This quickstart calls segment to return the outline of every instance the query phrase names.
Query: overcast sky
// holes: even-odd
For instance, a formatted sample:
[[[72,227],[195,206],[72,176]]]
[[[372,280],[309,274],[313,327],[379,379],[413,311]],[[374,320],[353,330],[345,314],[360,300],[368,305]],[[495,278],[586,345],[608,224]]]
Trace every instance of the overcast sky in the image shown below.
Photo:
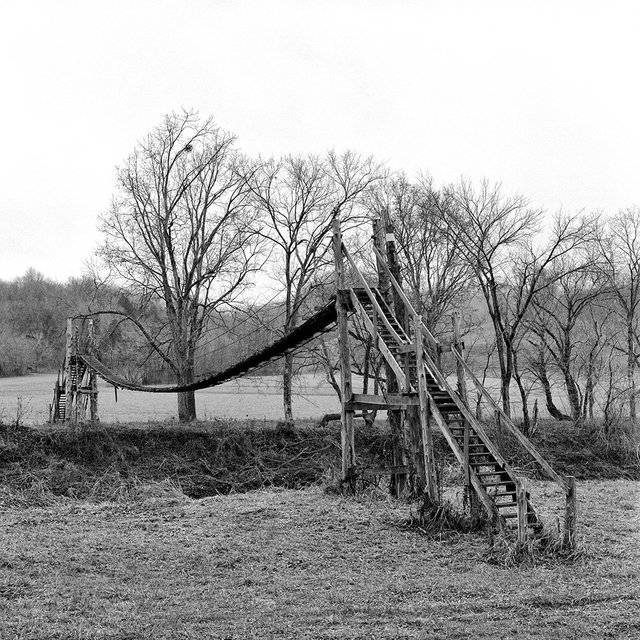
[[[3,87],[0,112],[3,131],[0,158],[0,279],[12,278],[32,267],[57,280],[80,275],[97,242],[96,217],[108,208],[114,188],[114,169],[164,114],[182,107],[195,108],[238,136],[240,149],[263,156],[354,149],[413,175],[429,172],[438,185],[464,177],[502,182],[505,193],[522,193],[547,211],[589,209],[609,212],[640,203],[640,9],[637,2],[544,0],[526,1],[290,0],[125,0],[2,0],[0,7],[0,53]]]

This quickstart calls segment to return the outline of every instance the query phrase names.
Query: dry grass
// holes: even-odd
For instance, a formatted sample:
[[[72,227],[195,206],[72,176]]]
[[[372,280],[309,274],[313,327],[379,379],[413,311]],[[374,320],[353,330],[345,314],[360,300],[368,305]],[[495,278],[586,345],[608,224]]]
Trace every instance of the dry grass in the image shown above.
[[[555,638],[640,638],[639,536],[638,529],[640,483],[627,481],[591,481],[578,483],[581,517],[580,542],[586,556],[571,565],[550,559],[533,567],[506,568],[486,562],[487,539],[479,534],[461,534],[457,538],[440,541],[398,526],[407,516],[407,507],[373,495],[356,499],[324,494],[320,489],[267,491],[190,501],[171,483],[143,485],[125,501],[94,504],[63,498],[39,508],[6,508],[0,514],[3,543],[0,553],[0,638],[221,638]],[[547,496],[546,484],[536,493]]]

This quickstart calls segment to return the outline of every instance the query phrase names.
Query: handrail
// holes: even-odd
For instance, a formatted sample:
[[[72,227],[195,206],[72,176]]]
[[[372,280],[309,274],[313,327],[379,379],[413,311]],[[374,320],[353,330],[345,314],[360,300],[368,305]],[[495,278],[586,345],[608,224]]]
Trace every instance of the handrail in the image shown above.
[[[380,340],[377,346],[380,350],[384,358],[394,372],[402,389],[407,388],[407,379],[404,372],[394,357],[391,353],[383,340]],[[350,291],[353,305],[357,313],[360,313],[367,329],[372,336],[375,332],[375,326],[362,306],[361,301],[360,303],[352,288]]]
[[[479,434],[487,447],[494,457],[503,467],[507,471],[515,478],[513,470],[492,442],[484,428],[463,401],[458,394],[448,382],[445,377],[437,367],[426,350],[423,350],[423,359],[429,371],[441,388],[447,392],[453,400],[464,417],[473,427],[475,431]]]
[[[452,352],[457,361],[462,365],[465,371],[471,378],[476,388],[489,403],[494,410],[500,414],[500,416],[512,434],[520,443],[534,458],[549,475],[554,480],[566,490],[568,489],[567,483],[549,464],[542,456],[530,440],[520,431],[512,420],[497,403],[482,384],[477,378],[462,356],[456,348],[452,346]]]
[[[448,426],[437,405],[432,395],[426,390],[429,401],[432,414],[442,433],[460,463],[464,465],[464,455],[459,445],[450,432]],[[489,514],[497,513],[497,506],[493,504],[479,478],[473,468],[469,467],[469,478],[474,487],[479,498]],[[504,466],[506,470],[511,471],[508,466]],[[514,481],[517,482],[514,475]]]
[[[347,249],[343,243],[342,248],[343,252],[348,261],[354,269],[364,289],[371,301],[375,310],[381,317],[385,325],[390,332],[392,336],[399,345],[404,345],[408,344],[408,341],[403,339],[394,329],[372,291],[351,256]]]
[[[395,277],[389,268],[384,258],[376,246],[374,244],[373,247],[374,251],[379,263],[382,267],[396,292],[400,297],[405,306],[413,316],[423,327],[423,332],[433,346],[438,347],[440,343],[431,333],[425,325]]]
[[[451,350],[466,372],[469,374],[476,387],[503,419],[508,429],[518,441],[534,458],[552,479],[556,481],[564,490],[568,492],[568,484],[547,462],[533,444],[517,427],[511,419],[495,401],[473,373],[470,368],[453,344]],[[432,375],[437,381],[452,397],[465,417],[484,438],[489,448],[497,459],[503,459],[497,450],[491,445],[491,441],[481,425],[449,384],[425,349],[424,358]],[[380,251],[373,245],[374,252],[395,290],[412,316],[417,327],[421,328],[423,334],[436,348],[441,344],[428,329],[393,275]]]

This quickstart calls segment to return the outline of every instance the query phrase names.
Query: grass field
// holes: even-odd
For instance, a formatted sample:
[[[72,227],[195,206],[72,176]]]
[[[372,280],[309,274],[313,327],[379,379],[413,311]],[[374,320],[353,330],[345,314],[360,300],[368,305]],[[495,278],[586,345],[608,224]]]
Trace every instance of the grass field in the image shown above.
[[[280,376],[250,376],[196,392],[197,413],[200,420],[208,420],[216,418],[281,420],[283,416],[281,380]],[[52,402],[55,374],[33,374],[19,377],[0,378],[0,422],[15,422],[17,414],[19,397],[21,402],[20,423],[28,425],[44,424],[48,419],[48,406]],[[170,421],[177,418],[177,402],[174,394],[153,394],[120,390],[116,399],[113,389],[99,379],[99,413],[101,421],[109,423],[124,423],[154,421]],[[296,418],[318,418],[327,413],[339,412],[339,403],[335,392],[321,375],[305,374],[296,377],[294,386],[293,409]],[[486,383],[495,398],[499,398],[499,380],[490,377]],[[512,390],[512,404],[516,413],[521,411],[515,384]],[[540,393],[532,393],[530,403],[537,397],[542,408],[544,400]],[[558,407],[567,411],[560,398],[557,398]],[[354,377],[355,388],[359,389],[360,382]],[[469,395],[474,402],[474,392]]]
[[[377,494],[351,498],[323,493],[320,489],[262,491],[190,501],[171,483],[147,484],[126,501],[92,504],[61,498],[45,508],[7,508],[0,512],[3,543],[0,552],[0,639],[135,638],[443,638],[640,639],[640,555],[639,516],[640,482],[620,481],[582,481],[578,485],[580,516],[579,542],[584,556],[571,564],[549,559],[532,566],[506,567],[486,560],[487,540],[483,534],[457,534],[449,539],[431,539],[399,525],[407,518],[408,507]],[[536,495],[551,496],[542,483],[536,487]]]
[[[278,420],[283,417],[281,380],[275,376],[241,378],[216,387],[195,392],[199,419],[221,418]],[[175,394],[152,394],[120,390],[116,401],[113,389],[99,380],[99,414],[102,421],[110,423],[123,423],[149,421],[167,421],[177,418],[177,403]],[[22,399],[21,423],[31,425],[45,423],[48,419],[48,405],[52,402],[55,374],[34,374],[26,376],[0,379],[0,421],[13,422],[16,418],[18,398]],[[339,403],[335,393],[321,376],[305,375],[297,379],[293,402],[294,414],[297,418],[320,417],[325,414],[339,411]]]

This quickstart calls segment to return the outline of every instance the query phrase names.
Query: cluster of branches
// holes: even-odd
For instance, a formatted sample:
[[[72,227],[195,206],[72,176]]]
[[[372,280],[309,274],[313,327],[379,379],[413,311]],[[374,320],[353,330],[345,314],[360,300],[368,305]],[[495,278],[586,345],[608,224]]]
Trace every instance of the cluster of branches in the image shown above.
[[[242,306],[248,286],[274,287],[282,292],[284,311],[278,331],[284,335],[296,327],[316,292],[325,287],[329,273],[332,217],[338,214],[354,222],[359,198],[380,176],[380,168],[369,158],[364,159],[352,153],[273,159],[252,159],[241,155],[235,146],[235,137],[216,126],[212,119],[201,120],[196,113],[186,111],[165,116],[163,123],[142,140],[118,173],[118,194],[101,223],[103,241],[97,256],[108,281],[117,282],[136,295],[141,304],[161,305],[165,313],[151,329],[128,313],[123,313],[147,339],[151,357],[161,360],[179,384],[190,384],[196,375],[196,357],[204,334],[223,322],[230,309]],[[293,356],[285,357],[283,382],[285,421],[293,423],[292,400]],[[194,393],[179,393],[178,398],[179,419],[186,421],[196,418]]]
[[[455,307],[464,311],[467,319],[467,344],[479,344],[491,357],[484,367],[499,378],[503,411],[512,413],[512,386],[517,386],[525,432],[532,429],[528,400],[533,385],[543,392],[548,413],[555,418],[579,423],[594,416],[594,407],[603,414],[607,425],[626,408],[629,418],[636,420],[636,391],[635,374],[638,363],[638,305],[640,301],[640,210],[634,207],[610,217],[587,213],[546,215],[521,196],[504,196],[499,186],[483,182],[478,187],[466,181],[436,189],[428,178],[410,185],[404,177],[390,179],[378,187],[375,206],[388,210],[394,225],[403,268],[404,284],[434,335],[447,334],[447,316]],[[554,393],[562,396],[562,405],[554,400]]]
[[[558,213],[551,219],[522,196],[504,196],[499,185],[467,182],[436,187],[427,176],[412,182],[402,175],[388,175],[379,164],[353,153],[250,159],[237,151],[235,137],[192,111],[168,114],[159,126],[141,141],[118,171],[116,196],[101,221],[102,240],[94,269],[90,311],[110,310],[103,324],[101,348],[116,360],[134,362],[147,383],[159,372],[179,383],[191,383],[197,374],[197,358],[206,363],[217,356],[207,347],[217,335],[237,351],[289,333],[334,289],[330,225],[335,214],[341,217],[342,230],[365,274],[376,274],[370,251],[356,250],[369,239],[371,219],[385,219],[395,233],[401,278],[410,298],[433,334],[447,341],[451,311],[462,309],[466,324],[467,355],[483,361],[484,370],[499,377],[502,407],[511,413],[513,382],[519,391],[525,431],[531,428],[527,398],[534,383],[542,390],[551,416],[579,421],[592,416],[599,402],[605,414],[625,405],[631,418],[636,418],[635,375],[639,342],[638,305],[640,298],[640,210],[632,208],[609,218],[596,215]],[[323,367],[336,390],[335,351],[330,340],[320,340],[299,360],[289,354],[281,365],[285,422],[292,424],[292,379],[297,369],[304,366]],[[381,367],[365,334],[354,329],[354,362],[366,385],[385,388]],[[178,414],[183,421],[196,418],[195,395],[178,394]],[[248,301],[257,298],[273,302],[258,308]],[[241,341],[243,323],[253,338]],[[560,392],[566,400],[562,405],[553,398]]]
[[[546,215],[521,196],[504,196],[499,185],[486,182],[476,186],[466,180],[436,188],[428,177],[411,182],[403,174],[382,179],[368,195],[366,207],[371,218],[387,218],[394,229],[403,286],[431,332],[445,342],[450,339],[452,311],[463,311],[466,354],[483,375],[498,378],[503,409],[510,416],[515,403],[521,408],[523,430],[530,433],[534,426],[530,413],[530,394],[535,388],[545,400],[546,409],[553,418],[581,423],[598,413],[603,416],[606,429],[625,413],[633,422],[637,418],[635,381],[640,343],[639,321],[640,285],[640,208],[631,208],[610,217],[587,213]],[[362,359],[369,354],[365,336],[353,356],[359,373],[369,374]],[[336,369],[337,357],[325,348],[322,352],[325,367]],[[328,376],[336,389],[335,375]],[[479,395],[476,410],[482,410]]]

